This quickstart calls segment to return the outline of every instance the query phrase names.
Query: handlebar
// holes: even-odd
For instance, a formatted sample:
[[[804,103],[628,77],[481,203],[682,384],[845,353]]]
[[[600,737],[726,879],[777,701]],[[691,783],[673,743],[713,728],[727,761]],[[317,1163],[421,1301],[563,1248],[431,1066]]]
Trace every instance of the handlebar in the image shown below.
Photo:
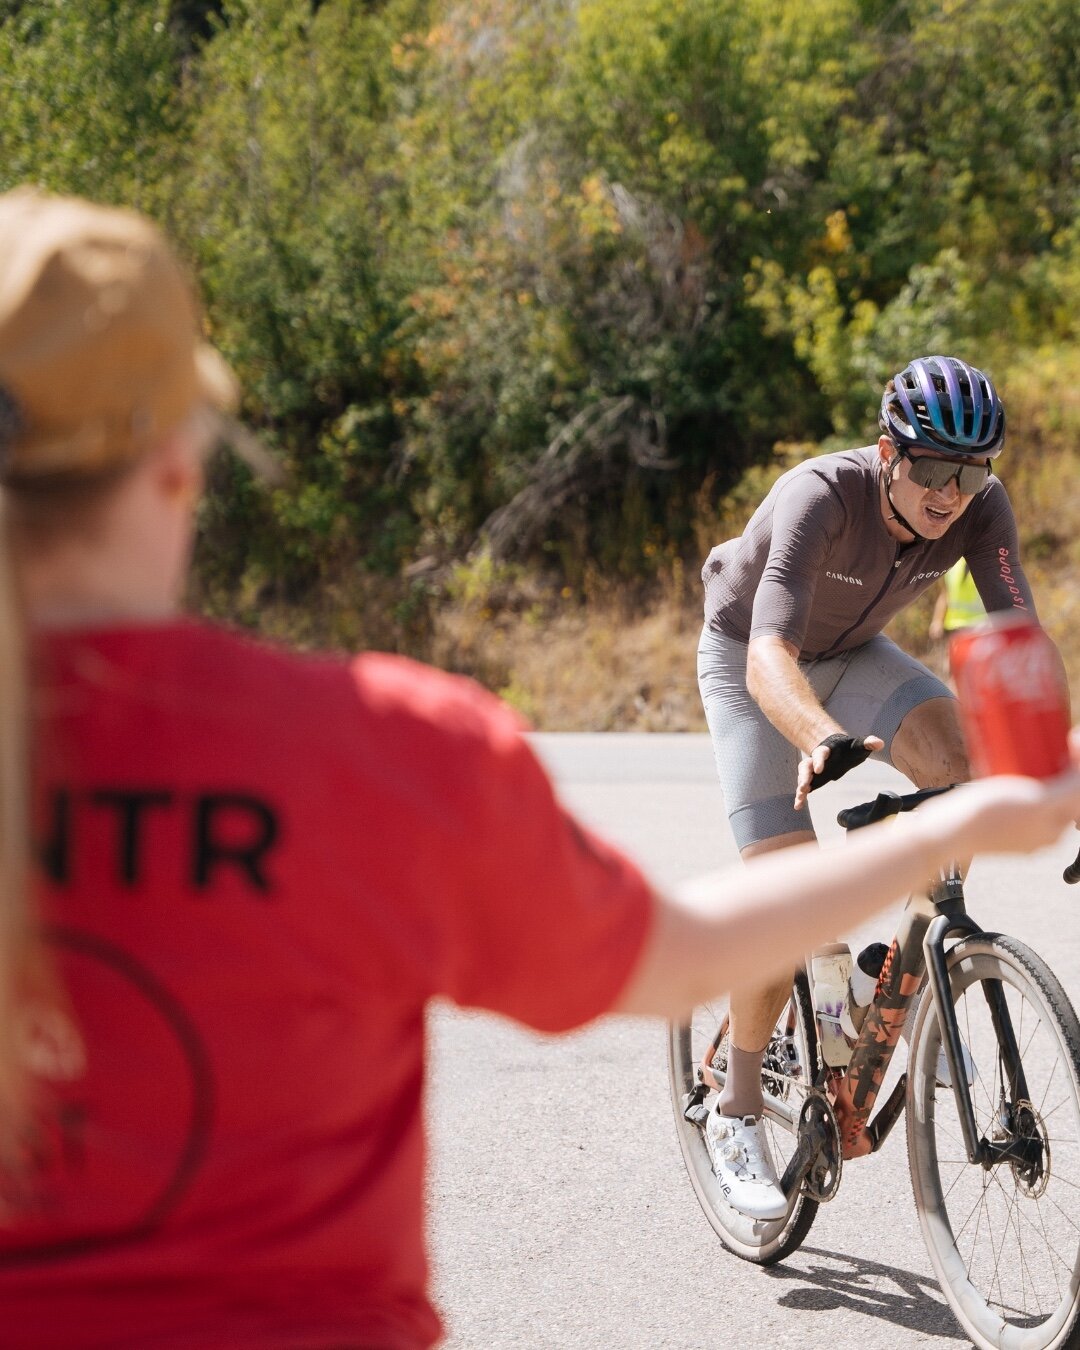
[[[902,795],[889,790],[883,791],[872,801],[842,810],[837,814],[837,822],[845,829],[850,831],[876,822],[893,815],[912,810],[927,799],[951,790],[958,784],[950,784],[945,786],[922,789],[912,793]]]
[[[923,801],[947,791],[961,784],[953,784],[942,787],[922,789],[913,793],[902,795],[889,790],[883,791],[872,801],[841,810],[837,816],[837,823],[846,830],[854,830],[894,815],[914,809]],[[1064,869],[1062,876],[1065,883],[1072,885],[1080,882],[1080,850],[1076,859]]]

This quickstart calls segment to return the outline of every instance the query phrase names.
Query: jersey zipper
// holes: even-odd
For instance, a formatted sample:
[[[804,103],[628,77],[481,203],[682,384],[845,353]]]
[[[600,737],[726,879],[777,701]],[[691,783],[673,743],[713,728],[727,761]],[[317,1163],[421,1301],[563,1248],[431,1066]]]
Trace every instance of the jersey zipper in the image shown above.
[[[831,646],[823,652],[805,659],[812,660],[820,660],[827,659],[846,638],[853,631],[859,627],[891,586],[896,572],[900,565],[904,545],[897,543],[895,547],[895,554],[892,566],[879,590],[867,605],[857,619],[841,634],[836,638]]]

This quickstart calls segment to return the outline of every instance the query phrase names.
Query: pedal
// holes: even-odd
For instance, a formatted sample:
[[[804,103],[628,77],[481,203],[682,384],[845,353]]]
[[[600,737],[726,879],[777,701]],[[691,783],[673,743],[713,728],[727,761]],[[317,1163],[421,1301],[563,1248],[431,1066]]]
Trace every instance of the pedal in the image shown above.
[[[710,1112],[705,1100],[709,1089],[705,1083],[697,1084],[684,1099],[683,1117],[689,1122],[702,1128]]]

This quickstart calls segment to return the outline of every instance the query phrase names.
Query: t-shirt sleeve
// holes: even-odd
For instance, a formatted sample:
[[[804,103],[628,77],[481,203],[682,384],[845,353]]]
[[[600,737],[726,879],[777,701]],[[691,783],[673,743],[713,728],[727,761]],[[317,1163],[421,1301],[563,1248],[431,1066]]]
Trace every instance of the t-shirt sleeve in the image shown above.
[[[652,921],[654,898],[647,880],[632,860],[582,826],[562,805],[525,735],[518,714],[472,682],[392,657],[363,658],[354,669],[365,719],[360,757],[372,767],[367,793],[376,798],[380,827],[360,834],[365,876],[378,880],[377,922],[392,934],[386,945],[398,978],[416,986],[422,996],[445,996],[463,1006],[499,1012],[544,1032],[572,1029],[611,1009],[641,956]]]
[[[984,498],[979,500],[977,513],[969,511],[968,532],[970,542],[965,545],[965,555],[971,575],[986,610],[991,613],[1016,608],[1036,617],[1032,593],[1021,563],[1017,528],[1014,514],[1004,485],[996,478],[991,480]]]
[[[559,802],[549,779],[526,740],[496,712],[488,714],[487,734],[460,763],[475,757],[469,773],[471,790],[463,800],[468,845],[447,888],[448,952],[443,993],[461,1005],[501,1012],[541,1031],[560,1031],[576,1027],[611,1009],[642,953],[652,916],[652,891],[636,864],[584,827]]]
[[[801,649],[809,622],[817,581],[844,525],[844,508],[834,487],[815,473],[804,473],[790,479],[777,494],[774,506],[770,550],[755,594],[749,638],[771,635],[780,636]]]

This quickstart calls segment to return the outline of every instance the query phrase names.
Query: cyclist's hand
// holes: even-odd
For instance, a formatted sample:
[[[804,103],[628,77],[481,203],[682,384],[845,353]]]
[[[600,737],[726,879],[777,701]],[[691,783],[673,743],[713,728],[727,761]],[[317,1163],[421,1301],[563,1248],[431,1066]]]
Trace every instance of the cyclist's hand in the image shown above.
[[[870,754],[883,748],[884,742],[880,737],[870,736],[861,739],[849,737],[841,733],[834,733],[816,746],[810,756],[800,761],[794,805],[797,811],[803,808],[810,792],[824,784],[839,778],[848,771],[864,761]]]

